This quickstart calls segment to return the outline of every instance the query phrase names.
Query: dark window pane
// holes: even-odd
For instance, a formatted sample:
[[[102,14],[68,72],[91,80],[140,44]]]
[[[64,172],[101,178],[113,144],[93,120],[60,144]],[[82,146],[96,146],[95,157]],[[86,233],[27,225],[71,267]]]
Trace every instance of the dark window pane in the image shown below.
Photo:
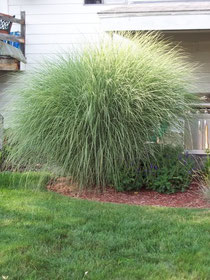
[[[101,4],[102,2],[102,0],[85,0],[85,4]]]

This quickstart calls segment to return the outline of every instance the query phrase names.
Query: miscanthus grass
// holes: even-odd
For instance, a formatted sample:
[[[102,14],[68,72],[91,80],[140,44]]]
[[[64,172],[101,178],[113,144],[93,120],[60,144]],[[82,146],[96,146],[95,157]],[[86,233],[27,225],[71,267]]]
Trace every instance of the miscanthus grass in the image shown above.
[[[206,177],[201,188],[202,193],[206,201],[207,200],[210,204],[210,177]]]
[[[154,149],[153,139],[160,134],[161,127],[175,126],[179,128],[180,120],[187,118],[193,96],[190,92],[192,76],[192,65],[188,64],[183,54],[161,39],[159,35],[147,34],[132,37],[127,35],[126,39],[118,40],[104,40],[95,47],[89,46],[81,52],[77,52],[65,58],[59,58],[55,61],[49,61],[32,72],[24,75],[21,84],[15,89],[19,97],[13,105],[13,113],[9,116],[13,124],[11,142],[12,148],[10,158],[15,164],[31,167],[35,164],[43,164],[57,171],[59,175],[69,175],[81,186],[104,186],[111,181],[119,182],[119,169],[123,161],[131,162],[140,159],[146,164]]]

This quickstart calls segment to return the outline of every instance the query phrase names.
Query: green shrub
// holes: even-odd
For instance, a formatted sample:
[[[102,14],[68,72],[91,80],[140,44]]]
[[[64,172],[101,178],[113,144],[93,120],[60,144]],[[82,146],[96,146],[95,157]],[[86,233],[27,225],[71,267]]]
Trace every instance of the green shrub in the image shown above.
[[[8,157],[10,153],[11,149],[10,145],[8,144],[8,140],[7,133],[8,135],[8,130],[4,130],[4,136],[2,149],[0,151],[0,171],[2,171],[7,168],[8,168],[9,164],[7,161]]]
[[[160,192],[161,193],[173,193],[181,191],[185,191],[189,186],[192,179],[195,162],[190,156],[189,154],[185,153],[181,147],[165,146],[159,146],[156,151],[155,155],[151,159],[150,164],[146,166],[144,162],[137,161],[131,164],[125,164],[121,167],[120,180],[118,184],[114,184],[114,187],[119,191],[140,190],[142,187]]]
[[[210,202],[210,150],[207,150],[207,156],[204,166],[203,175],[202,173],[203,177],[203,182],[201,190],[205,199],[209,202]]]
[[[174,193],[179,191],[183,192],[188,188],[192,180],[193,172],[195,167],[195,163],[191,156],[187,153],[184,153],[183,149],[180,147],[164,146],[166,147],[161,148],[159,152],[156,156],[156,160],[151,164],[146,177],[146,184],[147,188],[157,191],[161,193]]]
[[[206,178],[206,179],[210,181],[210,150],[208,150],[206,151],[207,155],[206,160],[204,166],[204,175]]]
[[[203,182],[202,188],[201,189],[204,199],[210,203],[210,177],[206,177],[204,181]]]
[[[1,171],[3,170],[5,166],[5,162],[7,158],[9,151],[9,150],[8,146],[4,146],[2,149],[1,151],[0,149],[0,171]]]
[[[183,55],[168,43],[161,40],[156,34],[142,34],[137,37],[121,40],[107,40],[94,47],[90,46],[82,52],[75,53],[67,58],[60,58],[56,61],[48,62],[38,69],[23,76],[22,82],[18,89],[16,84],[15,92],[19,93],[19,100],[12,105],[14,110],[9,121],[14,124],[12,138],[13,149],[10,158],[16,164],[30,165],[40,163],[56,170],[58,174],[70,176],[82,186],[106,186],[110,178],[116,183],[120,181],[120,165],[126,159],[133,161],[138,158],[145,162],[154,151],[154,147],[150,142],[162,133],[162,129],[173,125],[179,128],[181,119],[187,118],[193,96],[189,93],[190,89],[192,66],[185,62]]]
[[[144,186],[145,186],[145,174],[144,170],[146,170],[146,166],[145,166],[139,161],[135,161],[130,164],[129,162],[125,163],[122,164],[120,169],[119,176],[119,181],[115,182],[111,180],[110,181],[109,185],[113,186],[117,191],[138,191]]]

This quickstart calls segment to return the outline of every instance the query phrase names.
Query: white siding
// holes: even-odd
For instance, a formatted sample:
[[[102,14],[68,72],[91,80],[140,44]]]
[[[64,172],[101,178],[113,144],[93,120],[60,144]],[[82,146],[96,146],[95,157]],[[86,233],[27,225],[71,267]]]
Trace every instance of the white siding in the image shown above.
[[[44,59],[42,58],[54,57],[56,53],[64,53],[69,52],[77,47],[81,47],[88,42],[94,43],[98,41],[99,35],[103,32],[97,12],[103,9],[109,8],[109,5],[84,5],[84,0],[8,0],[9,7],[8,13],[17,17],[20,17],[20,11],[26,11],[26,57],[28,62],[26,66],[22,65],[22,69],[30,69]],[[127,3],[127,0],[105,0],[104,4],[123,4]],[[20,26],[14,23],[12,31],[19,31]]]
[[[7,14],[8,12],[8,0],[1,0],[0,3],[0,12],[3,13]]]
[[[93,43],[98,40],[98,35],[101,31],[99,19],[96,12],[101,9],[102,5],[84,5],[82,0],[9,0],[9,14],[13,15],[20,16],[20,11],[26,11],[26,55],[28,62],[26,66],[26,70],[37,64],[45,58],[55,56],[56,53],[63,53],[68,52],[75,47],[80,46],[89,41]],[[13,31],[18,30],[19,26],[14,24]]]
[[[8,106],[11,96],[5,93],[5,89],[14,81],[12,81],[12,77],[10,75],[7,71],[0,71],[0,114],[3,115],[4,119],[4,126],[7,127],[7,122]]]
[[[27,65],[21,64],[21,69],[26,70],[32,69],[34,66],[38,66],[45,58],[56,58],[57,54],[65,54],[76,48],[80,48],[88,42],[94,44],[99,39],[99,35],[103,33],[97,12],[103,9],[109,8],[109,4],[125,4],[128,0],[106,0],[104,1],[106,5],[84,5],[84,0],[0,0],[0,11],[11,15],[15,15],[18,19],[20,16],[20,11],[26,11],[26,51]],[[9,97],[4,92],[6,87],[13,81],[13,77],[8,76],[8,74],[4,72],[0,72],[0,113],[5,114]],[[21,26],[17,24],[13,24],[12,31],[19,31]]]

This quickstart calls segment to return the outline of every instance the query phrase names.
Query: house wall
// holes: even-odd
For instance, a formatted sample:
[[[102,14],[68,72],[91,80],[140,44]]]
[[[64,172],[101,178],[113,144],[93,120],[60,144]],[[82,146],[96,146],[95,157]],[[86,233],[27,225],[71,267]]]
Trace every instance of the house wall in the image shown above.
[[[71,51],[76,48],[84,46],[88,42],[95,43],[99,39],[99,35],[103,33],[97,12],[102,9],[115,5],[121,4],[125,4],[128,0],[105,0],[106,4],[104,5],[84,5],[84,0],[0,0],[0,12],[7,13],[20,18],[20,11],[26,11],[26,53],[27,63],[26,65],[21,63],[21,70],[29,70],[38,65],[43,59],[55,57],[58,53],[63,54]],[[0,74],[0,113],[6,116],[7,107],[9,99],[5,93],[5,89],[13,80],[9,73],[2,71]],[[12,31],[19,31],[21,26],[17,24],[13,24]]]
[[[8,12],[8,0],[1,0],[0,3],[0,12],[3,13],[7,14]]]
[[[186,53],[188,57],[187,60],[195,64],[195,87],[194,92],[201,94],[208,95],[210,98],[210,32],[205,32],[199,31],[201,32],[180,32],[182,33],[170,32],[164,33],[167,40],[172,41],[176,45],[178,44]]]
[[[9,8],[9,14],[13,15],[20,16],[20,11],[26,11],[26,50],[27,64],[25,69],[31,69],[36,64],[44,58],[53,57],[58,53],[63,54],[72,50],[75,48],[82,47],[88,41],[94,44],[98,39],[98,35],[103,32],[97,12],[110,6],[109,4],[124,4],[128,0],[105,0],[107,5],[84,5],[84,0],[8,0]],[[17,30],[19,26],[14,24],[13,31]]]
[[[103,0],[108,5],[84,5],[84,0],[0,0],[3,1],[8,1],[8,13],[19,17],[21,10],[26,12],[26,52],[27,62],[26,66],[22,65],[22,69],[30,69],[36,65],[39,65],[39,62],[49,57],[54,58],[58,53],[62,54],[69,52],[75,48],[81,47],[88,42],[94,43],[98,41],[99,35],[103,33],[106,28],[102,25],[97,12],[114,6],[108,4],[119,4],[132,3],[132,0]],[[190,55],[192,60],[202,65],[198,71],[199,80],[197,83],[199,92],[210,92],[210,83],[208,80],[210,73],[210,33],[194,33],[190,34],[172,33],[167,35],[172,41],[179,42],[183,42],[181,44]],[[21,27],[15,24],[12,30],[16,30]],[[165,20],[166,24],[169,21]]]
[[[0,71],[0,113],[5,119],[5,123],[7,127],[7,121],[8,106],[10,99],[10,97],[5,91],[8,86],[11,85],[12,81],[11,73],[7,71]]]
[[[87,42],[96,43],[101,35],[106,29],[96,13],[105,9],[109,9],[111,4],[115,5],[127,3],[130,0],[104,0],[106,5],[85,5],[83,0],[1,0],[2,6],[4,1],[4,9],[6,9],[5,3],[8,2],[8,13],[20,18],[20,11],[26,11],[26,51],[27,65],[22,64],[22,70],[29,70],[38,65],[43,59],[50,58],[54,58],[58,53],[63,54],[71,51],[75,48],[84,46]],[[196,62],[201,65],[197,71],[198,80],[195,82],[196,86],[195,92],[204,93],[210,93],[210,34],[207,30],[206,33],[196,32],[198,33],[167,33],[164,35],[175,43],[180,42],[181,46],[189,53],[191,61]],[[2,94],[10,79],[6,77],[4,73],[0,73],[0,112],[2,112],[2,106],[6,104],[7,98]],[[17,31],[21,26],[13,24],[13,31]],[[160,18],[164,23],[164,15]],[[142,29],[139,21],[138,29]],[[167,26],[167,20],[165,20],[165,26]]]

